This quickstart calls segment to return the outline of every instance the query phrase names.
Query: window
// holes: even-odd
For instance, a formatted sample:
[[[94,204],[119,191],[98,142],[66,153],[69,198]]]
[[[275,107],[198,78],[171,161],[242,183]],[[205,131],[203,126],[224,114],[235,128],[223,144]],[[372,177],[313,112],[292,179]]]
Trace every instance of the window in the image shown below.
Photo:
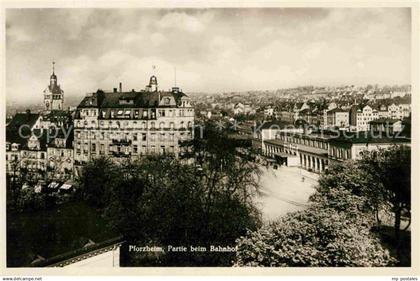
[[[142,134],[142,140],[145,141],[147,140],[147,134],[143,133]]]
[[[134,153],[137,154],[138,152],[138,146],[136,145],[134,145],[133,148]]]
[[[134,133],[133,136],[133,140],[136,141],[137,141],[138,137],[137,138],[137,133]]]

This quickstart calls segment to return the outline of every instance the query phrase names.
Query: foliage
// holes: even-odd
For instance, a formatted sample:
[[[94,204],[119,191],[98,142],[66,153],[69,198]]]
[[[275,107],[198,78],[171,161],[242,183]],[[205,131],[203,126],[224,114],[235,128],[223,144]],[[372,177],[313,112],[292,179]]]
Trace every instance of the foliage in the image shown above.
[[[390,148],[363,153],[362,158],[359,162],[359,169],[363,171],[371,179],[372,185],[367,185],[364,191],[364,195],[369,199],[372,205],[379,206],[390,206],[395,218],[394,227],[397,243],[399,242],[401,219],[403,213],[410,218],[411,204],[411,151],[410,147],[404,146],[394,146]]]
[[[265,226],[256,232],[251,232],[237,241],[238,250],[235,265],[240,266],[386,266],[395,264],[397,260],[392,257],[388,251],[384,249],[379,238],[379,232],[374,231],[375,219],[379,219],[378,215],[379,211],[390,207],[395,214],[395,222],[396,242],[390,250],[397,249],[397,258],[401,262],[401,245],[398,241],[400,229],[401,212],[405,211],[409,216],[410,206],[410,148],[401,146],[395,146],[390,148],[364,152],[361,159],[357,161],[349,161],[336,165],[330,165],[328,170],[321,175],[315,194],[310,197],[310,206],[307,210],[287,215],[276,222]]]
[[[251,169],[244,172],[239,163],[228,161],[229,157],[222,159],[218,157],[203,159],[203,166],[199,168],[168,156],[148,156],[136,161],[117,164],[101,159],[94,160],[85,168],[81,180],[86,198],[96,206],[103,206],[104,213],[109,219],[111,226],[122,233],[129,245],[160,246],[164,247],[168,245],[203,246],[218,245],[223,246],[234,245],[236,239],[245,234],[247,229],[258,229],[260,218],[248,196],[250,178],[253,178]],[[164,255],[154,255],[129,253],[125,265],[136,266],[156,265],[179,266],[199,266],[230,265],[234,254],[230,253],[215,254],[211,253],[168,253]],[[225,169],[220,169],[221,163],[232,165]],[[219,163],[208,163],[209,159],[218,159]],[[114,175],[112,179],[108,175]]]
[[[30,187],[29,187],[20,191],[18,196],[16,200],[16,208],[15,210],[19,212],[26,211],[33,211],[45,209],[47,207],[48,201],[47,195],[42,193],[35,193],[34,189]]]
[[[358,196],[353,195],[342,187],[333,191],[328,199],[322,196],[316,196],[312,198],[313,204],[306,210],[289,214],[278,221],[265,226],[256,232],[250,232],[244,237],[238,240],[238,249],[235,265],[240,266],[386,266],[391,264],[395,261],[389,254],[387,250],[383,249],[378,238],[370,231],[372,220],[357,208],[364,204]]]
[[[119,177],[115,166],[108,158],[102,157],[86,164],[83,169],[83,176],[79,178],[80,184],[82,188],[82,195],[84,198],[90,205],[101,208],[107,204],[109,198],[106,196],[109,196],[108,190],[113,181]]]

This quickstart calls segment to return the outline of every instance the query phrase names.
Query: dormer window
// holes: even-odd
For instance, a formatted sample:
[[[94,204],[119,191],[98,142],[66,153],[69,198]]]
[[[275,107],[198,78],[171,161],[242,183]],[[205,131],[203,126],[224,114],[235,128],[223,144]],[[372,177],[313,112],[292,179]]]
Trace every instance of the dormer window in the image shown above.
[[[167,105],[171,104],[170,103],[170,98],[165,98],[164,100],[164,104]]]

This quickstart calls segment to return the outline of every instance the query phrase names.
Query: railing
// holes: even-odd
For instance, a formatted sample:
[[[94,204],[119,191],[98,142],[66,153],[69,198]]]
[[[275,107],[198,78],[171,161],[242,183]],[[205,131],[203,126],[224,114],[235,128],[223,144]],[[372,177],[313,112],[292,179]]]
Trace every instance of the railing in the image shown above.
[[[82,248],[64,253],[47,259],[38,261],[34,263],[32,263],[27,267],[61,267],[65,265],[73,263],[108,251],[114,247],[110,247],[123,243],[123,236],[119,236],[114,238]]]

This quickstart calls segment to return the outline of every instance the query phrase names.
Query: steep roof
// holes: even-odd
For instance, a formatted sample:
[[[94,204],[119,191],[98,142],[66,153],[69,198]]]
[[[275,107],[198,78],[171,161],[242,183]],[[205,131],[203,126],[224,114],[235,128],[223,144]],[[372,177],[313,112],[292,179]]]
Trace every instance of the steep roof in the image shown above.
[[[22,146],[26,144],[27,140],[23,136],[30,136],[32,127],[34,126],[38,119],[39,119],[40,115],[36,113],[30,113],[29,111],[25,113],[17,113],[12,119],[6,128],[6,141],[12,143],[17,143]]]
[[[397,122],[401,120],[396,119],[386,118],[378,118],[380,119],[376,119],[369,122],[371,124],[383,124],[385,123],[392,124]]]
[[[40,116],[40,114],[36,113],[30,113],[29,111],[25,113],[17,113],[12,119],[7,127],[10,129],[15,130],[19,130],[20,126],[26,125],[32,128]]]
[[[269,129],[273,128],[277,129],[279,128],[281,129],[287,126],[293,125],[291,123],[279,120],[276,121],[269,121],[264,123],[261,127],[261,129]]]
[[[88,107],[111,108],[130,108],[137,107],[141,108],[148,107],[157,107],[159,104],[159,98],[168,97],[173,97],[178,105],[183,97],[187,95],[182,92],[178,91],[170,92],[172,91],[163,91],[155,92],[143,91],[135,92],[137,91],[125,92],[106,92],[99,90],[90,96],[85,97],[81,102],[78,107]],[[120,101],[126,101],[126,103],[120,103]]]
[[[54,136],[54,138],[51,138],[47,141],[49,141],[48,146],[51,147],[56,147],[55,142],[55,140],[56,138],[65,139],[65,147],[68,148],[72,148],[72,143],[74,139],[74,131],[72,125],[71,127],[65,128],[61,128],[56,132],[52,131],[50,132],[50,136]],[[63,131],[63,129],[66,129],[66,131]]]
[[[347,112],[348,114],[349,110],[345,110],[340,108],[333,108],[335,109],[328,110],[327,113],[331,113],[342,112]]]
[[[347,132],[346,136],[342,135],[338,136],[340,137],[330,139],[330,142],[338,145],[343,144],[366,143],[397,143],[395,144],[402,143],[409,143],[412,141],[408,138],[404,137],[398,137],[370,136],[368,131],[364,133],[360,132],[349,133]]]

